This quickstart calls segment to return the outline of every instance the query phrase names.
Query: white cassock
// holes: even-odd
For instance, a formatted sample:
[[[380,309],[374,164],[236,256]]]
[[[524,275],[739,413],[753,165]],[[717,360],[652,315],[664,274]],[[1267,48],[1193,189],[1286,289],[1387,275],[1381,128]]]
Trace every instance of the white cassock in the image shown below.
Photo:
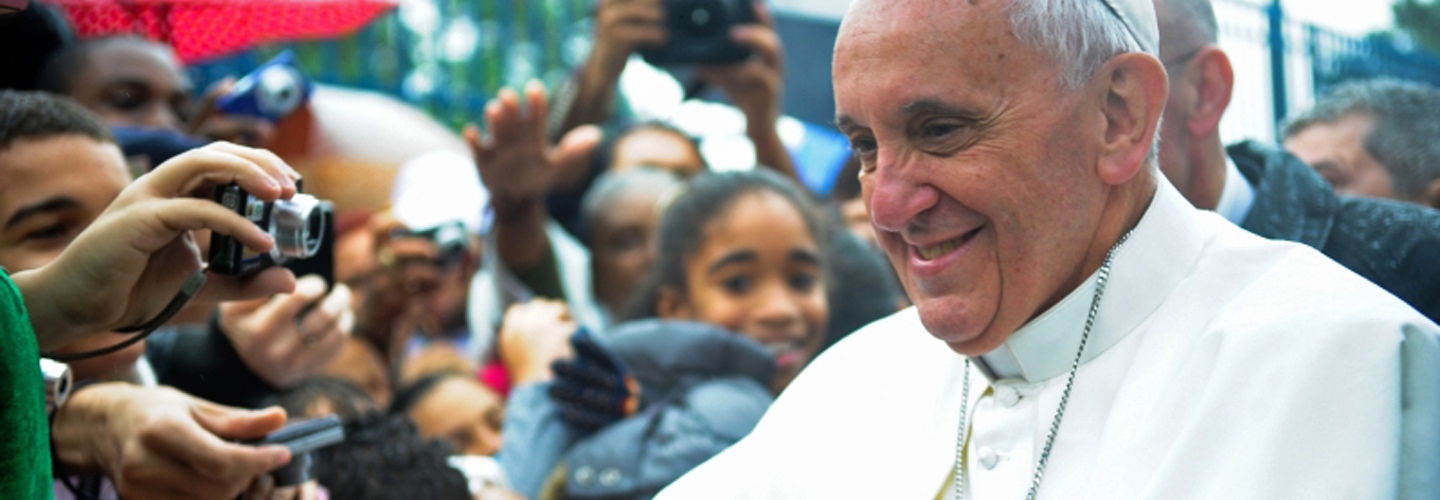
[[[1212,213],[1196,211],[1163,179],[1154,200],[1126,244],[1115,255],[1112,272],[1039,492],[1041,499],[1345,499],[1440,498],[1440,329],[1406,304],[1305,246],[1254,237]],[[816,359],[780,397],[749,436],[665,489],[659,499],[951,499],[965,359],[928,334],[912,308],[863,328]],[[987,500],[1025,498],[1078,346],[1097,278],[1093,275],[1086,284],[1012,335],[1003,346],[983,358],[999,380],[990,381],[972,362],[965,498]]]

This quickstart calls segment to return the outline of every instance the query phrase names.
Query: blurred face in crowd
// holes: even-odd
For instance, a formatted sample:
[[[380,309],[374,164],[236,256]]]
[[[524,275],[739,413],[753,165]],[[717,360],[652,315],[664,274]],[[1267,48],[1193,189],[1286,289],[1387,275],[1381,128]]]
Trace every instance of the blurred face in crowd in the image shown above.
[[[120,151],[116,145],[76,134],[36,139],[21,139],[0,153],[0,250],[0,265],[14,272],[42,267],[60,255],[70,242],[100,215],[131,180]],[[106,378],[130,368],[143,351],[145,343],[141,342],[127,349],[109,356],[70,363],[77,379]],[[100,348],[128,339],[131,335],[99,334],[64,347],[59,352],[81,352]]]
[[[706,164],[694,141],[671,130],[654,127],[639,127],[628,132],[615,143],[611,170],[616,172],[632,168],[647,166],[673,171],[683,177],[690,177],[706,170]]]
[[[620,312],[655,262],[655,241],[660,215],[657,205],[665,193],[661,191],[632,188],[614,196],[606,206],[602,207],[592,226],[589,246],[592,252],[595,293],[598,300],[612,312]]]
[[[78,72],[70,89],[71,96],[98,115],[103,121],[112,124],[165,129],[178,131],[182,130],[191,111],[190,83],[183,73],[181,64],[169,48],[162,45],[140,40],[123,39],[104,44],[91,52],[83,68]]]
[[[1397,199],[1391,175],[1385,167],[1367,153],[1364,144],[1375,124],[1375,118],[1364,114],[1352,114],[1330,123],[1318,123],[1305,128],[1287,138],[1284,142],[1284,148],[1316,170],[1339,194],[1382,198]]]
[[[416,403],[409,413],[423,437],[443,439],[451,443],[459,454],[492,456],[499,452],[502,442],[502,429],[504,413],[503,403],[498,394],[482,385],[471,376],[453,376],[441,381]]]
[[[368,341],[358,338],[350,338],[339,356],[323,371],[325,375],[350,381],[363,389],[380,408],[388,408],[394,396],[388,368],[378,351]]]
[[[741,196],[722,214],[713,219],[704,230],[704,243],[685,263],[687,287],[683,294],[662,290],[658,311],[662,317],[702,321],[744,334],[762,343],[775,355],[778,368],[774,390],[782,390],[819,350],[829,314],[818,245],[803,216],[785,198],[773,193],[761,191]]]
[[[928,330],[958,352],[973,356],[991,351],[1037,313],[1051,306],[1081,282],[1088,250],[1099,229],[1108,186],[1097,177],[1095,167],[1105,121],[1097,103],[1086,102],[1083,92],[1066,90],[1059,81],[1058,65],[1037,49],[1019,41],[1011,31],[1006,2],[858,0],[846,18],[836,45],[834,72],[838,121],[862,161],[861,184],[876,234]]]

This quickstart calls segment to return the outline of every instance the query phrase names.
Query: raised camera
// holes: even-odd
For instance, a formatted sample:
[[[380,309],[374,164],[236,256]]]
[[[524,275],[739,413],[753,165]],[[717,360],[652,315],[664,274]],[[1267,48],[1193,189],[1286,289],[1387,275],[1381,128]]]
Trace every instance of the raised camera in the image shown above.
[[[729,33],[732,26],[758,23],[758,18],[752,0],[669,0],[667,4],[669,41],[664,47],[639,51],[645,60],[652,65],[719,64],[740,62],[750,57],[751,50],[731,42]]]
[[[246,218],[269,233],[274,239],[275,245],[270,251],[262,253],[252,251],[230,236],[215,234],[212,240],[209,256],[211,270],[219,274],[240,276],[253,274],[273,266],[285,264],[289,260],[307,259],[320,253],[325,237],[327,220],[333,220],[331,204],[306,194],[296,194],[292,199],[268,202],[257,199],[234,183],[217,188],[214,200],[229,210]]]

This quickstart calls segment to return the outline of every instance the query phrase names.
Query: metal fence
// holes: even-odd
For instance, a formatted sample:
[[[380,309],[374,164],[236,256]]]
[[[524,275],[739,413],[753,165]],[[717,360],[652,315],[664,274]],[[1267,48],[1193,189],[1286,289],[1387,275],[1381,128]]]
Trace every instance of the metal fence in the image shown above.
[[[352,37],[340,40],[279,44],[195,66],[192,75],[201,84],[229,75],[243,74],[285,48],[295,49],[305,69],[319,81],[384,91],[422,107],[447,124],[458,125],[477,117],[486,100],[504,85],[515,86],[535,77],[554,87],[582,61],[589,48],[591,0],[436,0],[411,2]],[[1276,140],[1278,125],[1287,113],[1308,107],[1326,88],[1350,79],[1388,76],[1440,84],[1440,58],[1381,38],[1356,39],[1287,18],[1277,3],[1266,0],[1213,0],[1221,26],[1220,43],[1235,64],[1236,86],[1231,108],[1222,123],[1222,135],[1228,142],[1243,139]],[[828,57],[839,20],[788,12],[783,6],[776,9],[781,34],[785,38],[790,65],[786,113],[813,123],[828,123],[833,114]]]

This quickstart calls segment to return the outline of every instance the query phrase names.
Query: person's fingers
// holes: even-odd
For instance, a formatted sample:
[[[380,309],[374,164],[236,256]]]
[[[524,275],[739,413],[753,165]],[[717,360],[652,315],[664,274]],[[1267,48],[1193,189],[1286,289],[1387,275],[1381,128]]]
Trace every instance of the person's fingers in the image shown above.
[[[617,38],[623,39],[636,46],[645,47],[657,47],[664,46],[669,40],[669,31],[667,27],[662,25],[630,24],[615,28]]]
[[[342,284],[337,284],[333,290],[321,300],[318,305],[301,319],[301,333],[308,333],[324,332],[337,327],[344,314],[350,311],[352,296],[350,289]]]
[[[743,25],[733,27],[730,34],[732,41],[739,45],[750,48],[765,66],[778,69],[783,67],[783,44],[777,32],[770,27],[759,25]]]
[[[168,245],[181,235],[181,231],[207,229],[233,237],[247,247],[260,252],[269,251],[275,243],[273,237],[248,219],[209,200],[189,198],[172,198],[153,200],[124,209],[130,212],[116,215],[132,221],[130,244],[149,253]]]
[[[347,312],[337,323],[338,327],[320,335],[323,335],[306,349],[307,359],[316,369],[310,371],[312,373],[326,366],[339,357],[350,337],[349,333],[354,324],[353,313]]]
[[[191,413],[202,427],[215,435],[228,439],[246,440],[260,438],[284,426],[287,420],[286,413],[283,408],[276,406],[256,410],[252,410],[229,407],[195,398]]]
[[[211,409],[194,408],[191,413],[195,422],[175,423],[143,431],[140,437],[143,444],[186,464],[206,478],[217,480],[248,479],[275,469],[287,463],[291,459],[289,449],[279,445],[253,446],[224,442],[216,433],[232,439],[258,438],[284,424],[283,412],[270,411],[258,412],[221,408],[213,404]]]
[[[279,174],[273,174],[254,162],[227,151],[207,147],[189,151],[167,161],[147,174],[138,178],[132,185],[150,197],[173,198],[189,196],[200,186],[207,184],[222,185],[234,182],[253,196],[263,200],[274,200],[283,195],[286,189],[286,182]]]
[[[323,279],[315,275],[307,275],[297,281],[294,292],[290,294],[276,297],[260,311],[264,318],[263,324],[266,329],[279,329],[294,326],[300,322],[299,314],[303,310],[321,300],[325,295],[327,285]]]
[[[463,136],[466,142],[470,146],[474,161],[482,167],[489,158],[492,150],[486,143],[485,139],[478,125],[471,123],[466,125],[463,131]],[[489,106],[487,106],[484,118],[488,120],[488,114]]]
[[[536,141],[542,150],[548,146],[548,140],[547,120],[549,112],[548,101],[548,95],[543,83],[537,80],[530,80],[524,89],[528,109],[525,113],[525,121],[530,140]]]
[[[633,25],[637,24],[646,25],[665,26],[667,13],[665,5],[653,0],[631,2],[621,5],[617,5],[612,8],[606,9],[612,11],[608,13],[615,22]]]
[[[490,131],[495,147],[506,147],[513,146],[521,133],[519,119],[520,110],[519,97],[515,91],[507,87],[500,90],[497,95],[495,108],[492,114],[488,109],[487,114],[491,115]]]
[[[189,133],[194,136],[203,125],[219,111],[216,103],[220,97],[232,89],[237,80],[232,76],[227,76],[209,87],[197,107],[198,111],[189,121]]]
[[[773,12],[767,3],[763,2],[751,2],[751,4],[755,10],[756,17],[760,24],[771,28],[775,28],[775,22]]]
[[[226,142],[216,142],[206,147],[217,150],[227,152],[251,161],[260,166],[273,176],[281,180],[287,190],[281,197],[286,198],[295,194],[296,183],[301,177],[297,171],[276,154],[266,149],[254,148]]]
[[[197,302],[219,302],[263,298],[267,298],[276,294],[293,292],[297,281],[289,269],[281,267],[273,267],[247,277],[228,276],[212,273],[208,275],[209,279],[202,290],[193,300]]]
[[[551,163],[562,168],[588,161],[597,149],[603,138],[603,133],[599,127],[594,125],[584,125],[571,131],[564,136],[551,154]]]
[[[243,316],[247,316],[253,313],[269,302],[269,299],[258,299],[254,300],[232,301],[218,304],[223,318],[227,318]]]

